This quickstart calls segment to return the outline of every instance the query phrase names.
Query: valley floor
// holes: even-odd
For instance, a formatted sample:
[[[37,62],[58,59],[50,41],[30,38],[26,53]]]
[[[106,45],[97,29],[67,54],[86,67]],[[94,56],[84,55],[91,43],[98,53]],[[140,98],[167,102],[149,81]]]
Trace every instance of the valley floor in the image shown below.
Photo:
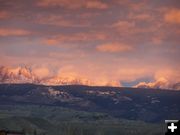
[[[0,129],[20,131],[24,131],[26,135],[164,135],[166,128],[164,123],[147,123],[140,121],[133,121],[121,119],[114,118],[106,114],[93,112],[77,111],[60,107],[55,106],[33,105],[0,105]]]

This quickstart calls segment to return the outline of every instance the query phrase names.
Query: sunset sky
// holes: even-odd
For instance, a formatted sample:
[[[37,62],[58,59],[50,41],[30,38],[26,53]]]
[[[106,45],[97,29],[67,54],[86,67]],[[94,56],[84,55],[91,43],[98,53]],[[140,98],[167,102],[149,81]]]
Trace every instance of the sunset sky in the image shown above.
[[[159,80],[165,80],[174,83],[180,82],[180,0],[28,0],[0,0],[0,66],[6,66],[11,68],[15,68],[25,65],[32,68],[35,73],[40,77],[57,76],[83,78],[93,81],[100,85],[105,85],[109,82],[117,83],[121,86],[134,86],[141,82],[154,83]]]

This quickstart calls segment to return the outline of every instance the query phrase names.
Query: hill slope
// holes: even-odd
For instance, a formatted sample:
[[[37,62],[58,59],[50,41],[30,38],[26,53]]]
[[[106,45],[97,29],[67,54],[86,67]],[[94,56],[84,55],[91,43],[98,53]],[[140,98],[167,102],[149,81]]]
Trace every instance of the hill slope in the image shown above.
[[[28,84],[0,84],[0,104],[4,104],[11,105],[16,104],[25,105],[30,104],[39,105],[58,106],[78,110],[90,112],[96,112],[105,113],[112,117],[118,118],[122,118],[132,120],[140,120],[148,122],[158,122],[163,121],[163,123],[165,119],[180,119],[180,104],[179,106],[180,98],[180,91],[172,91],[149,89],[120,88],[116,87],[101,87],[79,86],[75,85],[67,86],[48,86]]]

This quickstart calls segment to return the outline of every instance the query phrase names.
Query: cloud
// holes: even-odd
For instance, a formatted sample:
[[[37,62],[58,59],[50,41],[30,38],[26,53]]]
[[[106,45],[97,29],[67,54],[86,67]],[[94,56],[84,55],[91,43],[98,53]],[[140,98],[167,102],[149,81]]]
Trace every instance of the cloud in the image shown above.
[[[107,9],[108,7],[108,5],[104,3],[101,3],[103,2],[96,0],[92,0],[94,1],[87,1],[86,6],[88,8],[102,9]]]
[[[100,16],[102,14],[99,12],[94,13],[96,12],[89,12],[91,11],[87,12],[84,12],[77,15],[77,17],[79,17],[81,19],[87,19],[91,18],[92,19],[94,17]]]
[[[147,65],[141,65],[133,64],[132,60],[130,63],[130,60],[127,64],[125,60],[120,63],[123,63],[123,66],[120,67],[119,65],[119,69],[116,70],[115,75],[118,75],[119,76],[119,80],[122,81],[131,82],[136,80],[140,78],[146,77],[150,77],[153,71],[152,68],[150,71],[150,69],[145,66]],[[130,66],[133,65],[133,68]]]
[[[111,43],[109,44],[105,44],[99,45],[95,48],[99,51],[102,52],[117,53],[120,52],[126,52],[134,50],[133,49],[133,47],[129,45],[120,43]]]
[[[34,16],[36,17],[32,20],[32,21],[39,24],[47,25],[51,25],[61,27],[89,27],[91,25],[90,22],[89,22],[86,20],[81,19],[81,20],[76,21],[72,19],[66,19],[63,15],[55,14],[38,14]]]
[[[141,82],[134,86],[134,87],[139,88],[151,88],[166,89],[171,89],[180,90],[180,72],[178,71],[168,69],[164,69],[166,70],[157,71],[154,77],[155,81],[153,82]]]
[[[168,11],[167,11],[165,15],[164,16],[165,21],[168,23],[176,24],[180,24],[180,9],[172,9]]]
[[[156,45],[161,45],[163,43],[163,39],[164,37],[159,35],[158,36],[152,37],[152,42]]]
[[[48,68],[44,67],[39,67],[41,68],[37,68],[33,69],[33,71],[38,77],[43,78],[50,76],[50,72]]]
[[[63,26],[67,27],[68,26],[72,26],[73,25],[71,21],[70,20],[66,20],[62,17],[64,16],[54,15],[37,15],[36,21],[35,19],[34,21],[40,24],[46,24],[50,25]]]
[[[115,2],[116,3],[121,6],[124,7],[126,7],[130,9],[130,10],[137,11],[141,11],[143,9],[148,7],[147,4],[148,6],[147,0],[143,0],[139,1],[139,0],[138,1],[126,0],[114,0]]]
[[[114,23],[114,25],[113,23],[111,27],[114,28],[115,31],[119,32],[120,35],[127,36],[128,38],[130,37],[131,39],[135,37],[135,38],[138,37],[138,34],[147,34],[151,32],[154,32],[159,27],[158,25],[155,27],[151,25],[148,25],[148,27],[145,27],[142,25],[143,26],[139,25],[138,26],[137,19],[131,20],[132,19],[128,19],[126,20],[120,20]]]
[[[59,70],[56,77],[52,77],[55,79],[68,80],[69,82],[73,82],[75,84],[81,84],[95,86],[120,86],[120,82],[115,80],[110,80],[112,79],[105,77],[107,76],[99,75],[98,77],[94,78],[94,74],[92,73],[88,73],[86,68],[85,72],[87,73],[83,74],[84,71],[82,71],[83,69],[82,70],[75,66],[71,65],[65,65],[67,66],[62,66]]]
[[[134,18],[129,18],[125,20],[118,20],[117,22],[113,23],[111,27],[114,28],[115,31],[119,32],[119,35],[127,36],[128,40],[129,38],[133,39],[137,39],[138,36],[142,36],[144,37],[139,40],[144,41],[145,37],[146,38],[148,37],[145,35],[152,36],[151,34],[152,32],[154,33],[156,32],[157,34],[157,29],[161,29],[162,24],[157,21],[158,22],[151,21],[149,20],[145,22],[141,20],[139,22],[137,18],[136,19]],[[142,34],[144,35],[139,35]]]
[[[31,34],[31,32],[26,30],[20,29],[14,29],[4,28],[0,28],[0,36],[25,36]]]
[[[98,32],[91,32],[87,33],[81,32],[83,33],[78,33],[68,34],[70,35],[66,34],[61,34],[51,38],[43,39],[43,41],[42,42],[48,45],[58,45],[60,43],[72,43],[87,42],[99,40],[102,41],[106,39],[107,37],[108,36],[104,33]]]
[[[180,71],[178,70],[178,66],[177,68],[171,69],[172,68],[167,69],[163,69],[159,70],[156,72],[154,77],[156,80],[160,78],[165,78],[165,79],[170,81],[173,82],[180,82]]]
[[[45,44],[50,45],[57,45],[59,43],[57,39],[47,39],[43,41]]]
[[[142,0],[144,1],[136,2],[130,2],[129,4],[129,8],[130,8],[136,11],[140,11],[144,8],[147,7],[148,4],[147,4],[146,0]]]
[[[13,68],[9,67],[3,67],[5,66],[1,67],[0,68],[0,83],[32,83],[50,85],[57,85],[78,84],[82,85],[101,86],[120,86],[120,83],[117,81],[113,81],[106,78],[102,78],[97,80],[97,81],[92,80],[81,74],[72,66],[65,66],[60,68],[59,72],[53,75],[51,75],[49,69],[44,67],[36,68],[30,68],[26,66],[24,67],[17,67]]]
[[[135,27],[135,23],[133,22],[128,21],[124,20],[119,20],[119,21],[113,24],[113,27],[117,28],[126,29],[132,28]]]
[[[158,88],[165,89],[169,88],[170,84],[169,84],[168,80],[167,80],[164,78],[160,78],[158,79],[154,82],[148,82],[150,83],[142,82],[139,83],[134,87],[139,88],[157,88],[160,89]]]
[[[7,19],[9,17],[9,13],[5,11],[0,11],[0,19]]]
[[[54,6],[66,8],[71,9],[88,8],[87,9],[89,8],[92,9],[104,9],[108,8],[108,5],[107,4],[102,2],[99,0],[90,0],[86,1],[82,0],[39,0],[37,4],[38,6],[45,7],[54,7]]]
[[[140,88],[147,88],[162,89],[169,89],[180,90],[180,82],[174,83],[172,83],[168,80],[164,78],[160,78],[156,80],[157,81],[147,83],[145,82],[141,82],[135,86],[133,87]]]
[[[0,13],[1,24],[0,33],[1,38],[0,53],[0,62],[6,65],[21,65],[22,63],[28,65],[37,65],[37,67],[46,64],[50,71],[52,70],[56,70],[70,63],[79,69],[73,69],[67,72],[75,73],[84,77],[99,83],[97,84],[105,84],[112,81],[132,81],[137,80],[140,78],[152,77],[157,70],[161,70],[165,73],[169,72],[163,70],[166,67],[171,66],[179,67],[178,57],[179,59],[179,39],[178,35],[180,32],[176,25],[168,25],[171,24],[178,24],[179,9],[175,9],[176,5],[172,8],[174,1],[164,2],[154,2],[145,0],[141,1],[137,0],[132,2],[131,0],[76,0],[33,0],[29,2],[26,2],[22,0],[14,1],[10,1],[4,0],[1,5],[3,6],[2,10]],[[156,73],[158,76],[153,79],[157,80],[162,77],[173,83],[173,79],[167,78],[165,74],[162,73]],[[45,76],[49,73],[46,69],[42,69],[42,74],[40,69],[37,69],[37,73]],[[166,7],[163,11],[160,6]],[[7,38],[2,38],[6,36],[10,36]],[[167,7],[167,3],[171,4]],[[171,78],[175,77],[173,74]],[[174,81],[178,79],[177,76]],[[39,6],[36,5],[37,2]]]
[[[153,17],[148,13],[130,13],[130,15],[128,17],[131,19],[139,21],[152,21],[153,19]]]

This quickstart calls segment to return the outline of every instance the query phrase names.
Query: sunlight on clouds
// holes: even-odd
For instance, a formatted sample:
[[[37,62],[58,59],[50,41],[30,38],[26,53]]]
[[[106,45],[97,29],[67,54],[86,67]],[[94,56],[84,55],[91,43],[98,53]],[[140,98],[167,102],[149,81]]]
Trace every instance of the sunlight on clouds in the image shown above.
[[[41,0],[39,1],[38,1],[37,5],[39,6],[46,7],[53,6],[57,6],[66,8],[71,9],[87,8],[96,9],[104,9],[108,8],[108,5],[107,4],[102,2],[99,0],[90,0],[86,1],[82,0]]]
[[[92,8],[103,9],[107,9],[108,7],[108,5],[104,3],[100,2],[102,1],[94,0],[90,0],[92,1],[87,1],[86,6],[88,8]]]
[[[58,43],[73,43],[73,44],[81,42],[87,42],[99,40],[101,41],[102,39],[102,41],[106,39],[107,37],[106,33],[97,32],[93,32],[85,33],[81,32],[83,33],[66,34],[61,34],[54,36],[56,37],[47,38],[43,39],[42,43],[44,43],[48,45],[58,45]]]
[[[6,19],[10,16],[9,15],[7,11],[0,11],[0,19]]]
[[[180,71],[175,71],[171,69],[164,69],[156,72],[154,77],[155,81],[146,83],[147,82],[141,82],[134,86],[134,87],[139,88],[154,88],[169,89],[173,89],[180,90],[179,81],[180,83]]]
[[[76,82],[92,85],[106,85],[121,86],[121,82],[127,82],[146,81],[146,78],[150,78],[149,83],[141,83],[141,85],[153,87],[172,87],[172,84],[180,82],[180,78],[178,70],[179,64],[179,37],[180,11],[176,0],[166,1],[149,1],[145,0],[141,1],[121,0],[70,0],[40,0],[26,1],[22,0],[14,1],[3,0],[1,5],[0,14],[0,20],[2,20],[0,24],[0,57],[1,65],[10,67],[26,65],[32,69],[34,74],[40,78],[44,83],[49,81],[59,83],[69,81],[74,84]],[[19,72],[20,68],[10,69],[16,77],[19,77],[15,73]],[[24,73],[23,77],[28,78],[24,69]]]
[[[165,21],[169,23],[176,24],[180,24],[180,9],[172,9],[168,11],[167,12],[164,17]]]
[[[32,71],[39,77],[42,78],[49,77],[50,76],[50,72],[48,68],[44,67],[39,67],[41,68],[36,68]]]
[[[26,30],[20,29],[14,29],[4,28],[0,28],[0,36],[25,36],[31,34],[31,32]]]
[[[106,44],[98,45],[96,48],[98,51],[103,52],[115,53],[120,52],[126,52],[134,50],[133,49],[133,47],[126,44],[116,43],[109,43],[111,44]]]

